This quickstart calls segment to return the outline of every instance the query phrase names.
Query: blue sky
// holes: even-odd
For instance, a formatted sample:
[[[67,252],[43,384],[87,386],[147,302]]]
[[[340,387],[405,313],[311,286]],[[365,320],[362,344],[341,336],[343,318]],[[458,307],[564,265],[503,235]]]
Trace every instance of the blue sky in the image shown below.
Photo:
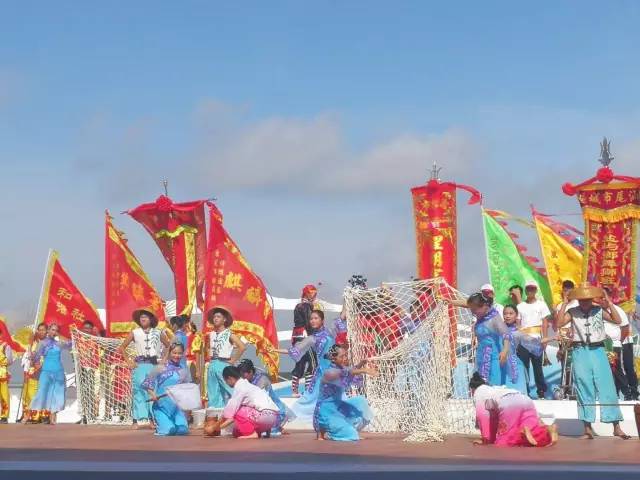
[[[0,214],[5,226],[0,263],[0,310],[17,319],[28,318],[35,304],[47,248],[57,248],[70,273],[97,303],[102,303],[102,213],[106,207],[116,213],[158,196],[163,178],[169,178],[172,195],[179,200],[217,195],[233,235],[275,295],[296,295],[302,283],[322,280],[333,300],[350,274],[362,271],[375,281],[408,278],[414,267],[409,187],[423,182],[434,159],[444,165],[443,177],[474,185],[485,193],[488,206],[526,215],[530,201],[546,211],[577,212],[576,200],[564,197],[559,186],[566,180],[578,181],[594,174],[601,135],[613,136],[614,168],[639,176],[640,4],[631,1],[515,2],[122,2],[3,2],[0,23],[0,163],[3,173]],[[486,279],[484,256],[475,254],[482,239],[478,210],[461,206],[461,287],[470,290]],[[165,296],[171,296],[171,278],[159,254],[137,225],[120,215],[115,222],[131,236],[131,244]]]

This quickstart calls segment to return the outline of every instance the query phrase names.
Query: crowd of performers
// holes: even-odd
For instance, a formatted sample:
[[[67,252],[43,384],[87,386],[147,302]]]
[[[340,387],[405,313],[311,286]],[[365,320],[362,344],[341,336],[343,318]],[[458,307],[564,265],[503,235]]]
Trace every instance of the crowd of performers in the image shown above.
[[[483,442],[504,445],[539,444],[543,446],[552,442],[555,431],[544,433],[537,416],[531,398],[544,398],[547,391],[542,367],[546,359],[546,345],[556,339],[561,346],[559,356],[572,355],[572,377],[578,405],[578,417],[584,424],[584,439],[594,439],[592,424],[596,419],[596,402],[600,402],[600,422],[612,424],[614,436],[629,439],[620,426],[623,419],[619,403],[620,394],[627,400],[638,400],[638,382],[633,363],[633,352],[628,315],[610,300],[611,291],[583,284],[577,287],[570,281],[565,281],[563,287],[563,301],[552,313],[544,302],[537,298],[538,286],[532,281],[526,283],[524,290],[526,297],[522,299],[522,288],[516,284],[509,292],[513,303],[505,306],[495,303],[493,287],[487,285],[464,301],[454,300],[449,303],[469,308],[476,320],[473,328],[477,371],[471,386]],[[529,391],[529,371],[531,366],[533,370],[536,393]],[[608,358],[605,342],[611,342],[613,362]]]
[[[351,394],[366,375],[377,376],[376,368],[366,360],[357,365],[349,365],[345,314],[326,324],[323,310],[316,303],[317,290],[310,284],[303,289],[300,303],[296,306],[290,348],[278,351],[293,358],[292,393],[297,399],[289,409],[273,390],[269,377],[243,357],[246,346],[232,331],[233,317],[227,309],[214,308],[206,314],[207,329],[201,334],[187,316],[171,317],[169,329],[160,330],[156,316],[145,308],[133,312],[132,319],[138,327],[130,332],[114,355],[120,359],[121,376],[129,376],[133,400],[130,414],[138,427],[150,424],[158,435],[187,435],[192,415],[179,408],[168,393],[174,385],[196,382],[204,386],[207,406],[222,413],[205,426],[205,435],[212,435],[233,424],[233,436],[244,439],[283,434],[285,423],[295,418],[312,422],[319,439],[358,441],[360,430],[373,419],[366,398]],[[496,304],[492,285],[486,285],[466,299],[438,298],[456,306],[468,308],[476,320],[473,327],[476,368],[470,386],[483,443],[510,445],[546,446],[556,442],[557,434],[554,427],[547,427],[540,421],[531,398],[545,398],[547,387],[543,373],[546,344],[557,339],[561,347],[558,355],[573,355],[573,380],[585,438],[593,438],[596,400],[601,403],[601,422],[612,424],[615,437],[629,438],[620,427],[622,416],[618,403],[620,394],[629,400],[638,400],[638,383],[633,364],[633,353],[628,316],[609,299],[612,292],[584,284],[577,287],[568,280],[563,285],[563,302],[552,312],[538,296],[538,286],[530,280],[523,288],[515,284],[510,290],[511,305]],[[32,344],[23,357],[24,377],[22,422],[56,424],[56,414],[65,407],[65,376],[60,353],[72,345],[59,337],[57,324],[41,325],[36,329]],[[408,315],[392,301],[378,313],[387,320],[374,322],[369,314],[362,317],[370,322],[371,341],[362,338],[372,357],[378,353],[380,342],[399,342],[403,335],[411,334],[419,325],[419,314],[426,315],[424,306],[412,305]],[[0,344],[0,383],[1,421],[6,424],[8,413],[7,369],[13,358],[10,346]],[[84,352],[77,364],[82,383],[93,383],[100,353]],[[604,346],[607,339],[612,343],[613,368]],[[93,398],[81,405],[84,422]],[[536,391],[529,390],[529,373],[532,368]],[[82,327],[84,333],[97,334],[89,322]],[[107,408],[117,410],[118,398],[116,394]],[[76,349],[96,348],[78,341]],[[304,394],[300,395],[300,381],[304,381]]]

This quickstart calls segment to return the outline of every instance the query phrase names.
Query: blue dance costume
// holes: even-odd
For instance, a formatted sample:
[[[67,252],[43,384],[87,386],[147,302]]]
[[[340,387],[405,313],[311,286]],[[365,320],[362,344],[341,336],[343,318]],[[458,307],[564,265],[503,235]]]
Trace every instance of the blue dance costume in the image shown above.
[[[219,332],[213,331],[209,333],[210,359],[207,372],[207,385],[208,407],[224,408],[228,400],[231,398],[233,390],[226,384],[222,375],[223,369],[231,364],[229,363],[233,349],[233,345],[231,342],[231,330],[227,328]]]
[[[362,382],[362,376],[353,376],[351,368],[344,368],[332,363],[322,376],[319,397],[317,402],[313,420],[314,428],[318,433],[323,433],[327,439],[338,441],[356,441],[360,438],[358,432],[372,420],[373,415],[365,398],[361,396],[347,398],[345,392],[351,385]],[[326,379],[329,375],[338,377],[334,379]]]
[[[47,337],[41,341],[37,350],[34,363],[42,362],[42,365],[37,393],[30,405],[30,409],[36,411],[43,410],[55,413],[64,410],[65,398],[66,378],[61,359],[61,355],[62,349],[71,349],[71,342],[63,342]]]
[[[156,435],[162,436],[181,435],[188,435],[188,425],[186,416],[168,396],[165,396],[152,403],[151,411],[156,425]],[[187,382],[187,371],[180,364],[171,361],[165,366],[158,366],[152,370],[142,383],[142,389],[155,391],[158,397],[167,393],[167,387]]]
[[[149,420],[151,415],[151,410],[147,393],[142,385],[145,380],[157,364],[161,349],[161,333],[159,329],[155,328],[150,328],[146,332],[141,328],[137,328],[132,331],[136,356],[135,360],[137,365],[133,371],[132,378],[133,403],[132,408],[132,416],[135,421],[142,421]]]
[[[318,362],[318,366],[315,371],[311,380],[309,388],[305,388],[305,393],[291,408],[296,417],[304,421],[310,421],[314,415],[316,404],[319,394],[319,387],[323,373],[330,365],[331,361],[324,357],[335,343],[335,337],[338,333],[346,331],[346,322],[338,317],[330,327],[323,326],[311,335],[298,342],[287,350],[293,360],[297,362],[303,357],[306,352],[312,350],[317,354]]]

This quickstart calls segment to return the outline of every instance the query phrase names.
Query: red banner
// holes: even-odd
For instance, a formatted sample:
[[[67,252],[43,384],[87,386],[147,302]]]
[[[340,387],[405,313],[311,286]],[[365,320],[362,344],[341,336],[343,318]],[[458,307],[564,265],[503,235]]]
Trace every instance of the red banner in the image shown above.
[[[3,317],[0,317],[0,344],[4,343],[8,345],[12,349],[13,353],[18,354],[25,352],[25,348],[19,343],[14,340],[10,333]]]
[[[204,288],[206,269],[206,228],[204,214],[204,200],[181,203],[174,203],[169,197],[161,196],[154,202],[141,205],[127,212],[130,216],[143,225],[155,241],[173,272],[177,303],[176,308],[177,313],[190,315],[193,308],[194,299],[201,309],[204,303]]]
[[[566,195],[577,195],[582,209],[585,222],[585,245],[583,265],[583,276],[593,285],[610,287],[613,292],[612,300],[627,312],[635,310],[635,288],[637,277],[637,224],[640,219],[640,179],[616,176],[609,167],[603,167],[598,171],[596,176],[576,186],[567,183],[562,187]]]
[[[105,288],[106,310],[106,328],[109,336],[124,336],[137,326],[132,320],[132,312],[143,307],[154,313],[160,322],[164,322],[165,318],[162,300],[140,263],[129,247],[123,234],[114,227],[111,216],[106,212],[105,227]]]
[[[277,331],[274,319],[273,311],[267,298],[267,291],[261,279],[254,273],[237,246],[224,228],[222,215],[215,205],[209,203],[209,239],[207,255],[206,298],[203,320],[203,332],[206,328],[206,313],[216,307],[224,308],[232,314],[234,321],[231,328],[234,333],[245,338],[255,346],[257,352],[271,376],[275,377],[278,372],[279,356],[276,350],[278,344]]]
[[[49,255],[43,288],[38,309],[36,324],[44,323],[48,325],[57,324],[63,337],[70,338],[70,327],[74,325],[80,328],[86,320],[91,322],[97,330],[102,330],[102,325],[97,311],[94,306],[75,285],[59,261],[57,252],[53,251]]]
[[[457,229],[456,188],[463,188],[472,194],[469,204],[478,203],[481,198],[480,193],[470,187],[449,182],[441,182],[437,180],[430,180],[427,184],[412,189],[417,249],[417,276],[422,279],[442,277],[453,287],[457,287]]]

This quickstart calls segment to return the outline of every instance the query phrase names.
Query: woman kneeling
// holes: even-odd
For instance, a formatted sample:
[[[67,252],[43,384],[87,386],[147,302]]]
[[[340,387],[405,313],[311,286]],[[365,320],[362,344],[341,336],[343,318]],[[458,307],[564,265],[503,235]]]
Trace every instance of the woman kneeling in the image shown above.
[[[352,368],[348,366],[348,359],[346,347],[334,344],[327,355],[332,365],[324,372],[317,404],[314,416],[314,427],[320,440],[328,439],[338,441],[354,441],[359,440],[359,431],[374,418],[365,398],[360,396],[346,398],[345,391],[353,384],[361,383],[365,374],[372,376],[377,375],[377,370],[367,366],[368,360],[364,361]]]
[[[240,439],[259,438],[263,432],[268,436],[279,420],[279,413],[278,408],[266,391],[252,384],[241,376],[240,371],[235,366],[226,366],[222,372],[223,379],[232,390],[232,395],[223,411],[223,417],[216,429],[220,430],[234,423],[233,436]]]
[[[477,371],[473,375],[469,385],[472,392],[476,411],[476,420],[481,432],[482,440],[473,442],[477,444],[494,444],[498,446],[528,446],[541,447],[553,445],[557,440],[557,431],[555,425],[548,427],[541,422],[532,400],[518,391],[502,387],[488,386]]]

